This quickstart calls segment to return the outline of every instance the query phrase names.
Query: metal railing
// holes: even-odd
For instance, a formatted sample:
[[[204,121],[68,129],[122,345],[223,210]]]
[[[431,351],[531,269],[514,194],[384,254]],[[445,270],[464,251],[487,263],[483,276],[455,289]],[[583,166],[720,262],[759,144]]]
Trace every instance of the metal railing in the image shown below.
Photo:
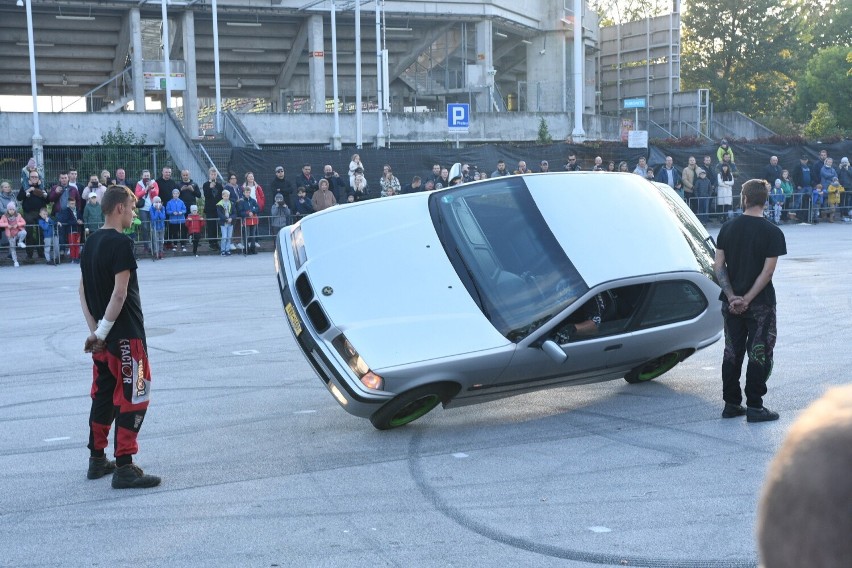
[[[105,109],[109,109],[110,104],[116,102],[120,102],[122,106],[128,102],[132,96],[133,85],[132,68],[128,66],[120,73],[110,78],[60,109],[59,112],[64,112],[81,100],[86,100],[86,112],[96,112]]]
[[[165,147],[174,160],[176,166],[180,169],[188,169],[193,180],[206,180],[208,167],[204,157],[184,130],[171,108],[165,115]]]
[[[223,131],[225,139],[234,147],[260,149],[260,145],[256,144],[251,135],[236,115],[230,110],[223,113]]]

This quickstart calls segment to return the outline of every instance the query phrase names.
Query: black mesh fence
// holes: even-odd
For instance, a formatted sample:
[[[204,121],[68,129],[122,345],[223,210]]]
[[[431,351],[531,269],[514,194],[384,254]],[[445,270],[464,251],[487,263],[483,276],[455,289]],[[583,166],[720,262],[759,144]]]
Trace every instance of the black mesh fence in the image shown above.
[[[455,148],[454,144],[405,146],[386,148],[348,148],[338,151],[315,147],[269,147],[261,150],[235,149],[228,169],[236,174],[241,182],[248,171],[254,172],[256,178],[264,187],[273,179],[275,166],[284,165],[288,179],[295,180],[304,164],[310,164],[315,177],[321,177],[324,165],[329,164],[346,179],[351,155],[358,152],[364,166],[369,188],[377,189],[383,165],[390,164],[402,185],[409,183],[414,175],[427,176],[436,162],[449,169],[456,162],[468,164],[490,174],[496,169],[498,160],[505,160],[508,171],[516,170],[519,160],[524,160],[531,171],[539,171],[541,160],[547,160],[551,171],[561,171],[568,155],[574,153],[583,170],[592,170],[596,156],[601,156],[605,167],[611,160],[617,165],[622,161],[627,162],[632,172],[640,156],[645,156],[655,171],[664,163],[666,156],[672,156],[675,165],[682,169],[693,155],[701,165],[704,155],[711,155],[715,166],[718,144],[688,147],[653,145],[648,150],[627,148],[626,144],[608,143],[576,145],[557,143],[548,145],[487,144]],[[781,167],[791,171],[799,162],[799,157],[805,153],[813,161],[824,148],[833,159],[837,168],[841,157],[852,157],[852,139],[832,144],[813,144],[789,146],[751,143],[735,143],[731,144],[738,170],[737,189],[744,180],[760,177],[771,156],[778,156]]]

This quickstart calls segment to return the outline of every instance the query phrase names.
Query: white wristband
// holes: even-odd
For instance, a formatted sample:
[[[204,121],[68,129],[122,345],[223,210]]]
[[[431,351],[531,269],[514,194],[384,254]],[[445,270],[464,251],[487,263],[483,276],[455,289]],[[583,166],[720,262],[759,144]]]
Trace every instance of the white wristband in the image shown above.
[[[103,319],[98,322],[97,328],[94,332],[94,334],[99,340],[104,341],[112,328],[115,322]]]

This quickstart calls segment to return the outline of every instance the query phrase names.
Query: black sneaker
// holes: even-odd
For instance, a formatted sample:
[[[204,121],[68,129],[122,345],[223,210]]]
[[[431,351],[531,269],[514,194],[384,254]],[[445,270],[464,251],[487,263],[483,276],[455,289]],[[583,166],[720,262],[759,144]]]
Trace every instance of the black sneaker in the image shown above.
[[[102,478],[102,477],[115,471],[116,465],[114,461],[109,460],[105,457],[89,457],[89,464],[87,474],[87,478],[91,480]]]
[[[741,405],[737,405],[729,403],[726,403],[724,408],[722,412],[722,418],[733,418],[742,416],[746,414],[746,409]]]
[[[770,410],[764,406],[761,408],[757,408],[747,407],[747,422],[758,422],[773,421],[779,419],[779,413]]]
[[[117,468],[113,474],[112,487],[116,489],[133,488],[147,488],[154,487],[160,484],[161,478],[151,475],[144,474],[143,469],[132,463]]]

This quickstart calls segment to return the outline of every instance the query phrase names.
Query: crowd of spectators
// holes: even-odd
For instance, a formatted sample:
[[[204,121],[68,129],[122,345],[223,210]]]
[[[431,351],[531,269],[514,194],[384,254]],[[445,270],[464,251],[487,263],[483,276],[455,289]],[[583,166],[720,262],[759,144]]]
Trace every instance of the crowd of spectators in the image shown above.
[[[438,189],[495,177],[554,171],[547,160],[540,160],[534,171],[521,159],[514,168],[500,158],[491,170],[466,163],[456,172],[451,165],[433,164],[430,170],[403,181],[396,176],[391,164],[382,165],[382,175],[368,179],[367,167],[355,153],[342,175],[330,164],[323,165],[321,175],[315,176],[311,164],[303,164],[296,175],[289,175],[282,164],[274,168],[264,188],[253,171],[222,175],[213,167],[200,186],[185,169],[176,177],[167,165],[156,179],[149,170],[140,171],[138,181],[128,177],[124,168],[118,167],[114,178],[108,170],[90,174],[85,182],[75,169],[59,172],[55,181],[47,182],[32,158],[22,170],[19,190],[8,180],[0,180],[0,246],[17,267],[21,251],[30,262],[36,255],[50,263],[77,262],[86,236],[104,224],[99,202],[109,184],[130,186],[137,198],[138,222],[127,232],[137,243],[137,252],[160,261],[167,253],[184,254],[190,245],[195,256],[203,239],[211,250],[228,257],[234,252],[254,254],[265,245],[263,238],[276,234],[280,228],[304,216],[345,203]],[[690,156],[684,165],[675,164],[671,155],[655,168],[641,155],[635,163],[608,161],[597,156],[583,167],[574,152],[566,155],[561,171],[629,172],[668,185],[686,201],[702,222],[724,221],[736,214],[740,203],[734,189],[740,181],[734,151],[723,139],[714,155]],[[813,163],[803,154],[798,164],[780,164],[776,156],[769,157],[762,176],[771,189],[767,218],[776,223],[850,220],[852,201],[852,172],[847,156],[836,162],[823,149]]]

